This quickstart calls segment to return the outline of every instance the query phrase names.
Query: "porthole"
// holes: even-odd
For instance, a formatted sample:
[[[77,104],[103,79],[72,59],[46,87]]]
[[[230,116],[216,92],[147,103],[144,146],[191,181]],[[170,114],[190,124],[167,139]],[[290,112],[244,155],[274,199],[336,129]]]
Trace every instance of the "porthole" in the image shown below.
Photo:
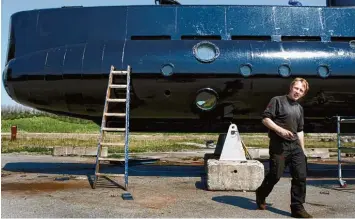
[[[279,66],[279,67],[278,71],[281,76],[284,77],[289,77],[291,75],[291,71],[289,66],[285,64],[286,65],[283,65]]]
[[[174,65],[170,63],[168,64],[163,65],[161,69],[161,73],[165,76],[169,76],[173,74],[174,66]]]
[[[209,111],[215,108],[217,104],[218,98],[217,92],[210,88],[206,88],[201,90],[200,90],[197,95],[195,101],[196,106],[200,109],[204,111]]]
[[[243,76],[247,77],[251,75],[252,71],[252,68],[250,64],[243,64],[245,65],[241,65],[240,68],[240,72]]]
[[[319,66],[317,71],[320,77],[325,78],[329,76],[330,75],[330,71],[328,66],[324,65],[320,65],[322,66]]]
[[[353,49],[355,49],[355,40],[351,40],[349,43],[350,47]]]
[[[169,90],[165,90],[164,93],[165,96],[168,97],[171,95],[171,91]]]
[[[205,63],[209,63],[212,62],[219,56],[220,52],[218,47],[214,44],[208,41],[202,41],[194,46],[193,49],[193,53],[196,59],[201,62]]]

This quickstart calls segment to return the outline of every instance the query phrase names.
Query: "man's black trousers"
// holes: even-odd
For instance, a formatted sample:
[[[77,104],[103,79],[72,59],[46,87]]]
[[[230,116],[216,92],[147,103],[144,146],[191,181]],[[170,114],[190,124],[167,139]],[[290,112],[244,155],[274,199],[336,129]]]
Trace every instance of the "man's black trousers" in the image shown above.
[[[270,157],[269,163],[270,167],[269,173],[265,177],[263,181],[261,186],[258,188],[257,192],[259,196],[265,198],[269,195],[272,190],[274,186],[279,180],[283,174],[285,167],[288,166],[292,177],[291,186],[291,210],[294,211],[303,210],[303,203],[305,202],[306,190],[306,178],[307,172],[306,168],[307,164],[306,157],[298,141],[291,141],[281,140],[275,139],[277,140],[270,140],[270,145],[269,149]]]

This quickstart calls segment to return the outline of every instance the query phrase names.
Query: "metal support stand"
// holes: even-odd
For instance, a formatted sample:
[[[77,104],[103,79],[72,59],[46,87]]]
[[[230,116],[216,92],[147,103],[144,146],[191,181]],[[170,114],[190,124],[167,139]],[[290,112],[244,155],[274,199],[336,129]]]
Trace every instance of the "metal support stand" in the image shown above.
[[[220,138],[217,144],[214,155],[215,154],[220,154],[220,159],[218,160],[240,161],[246,161],[246,157],[245,155],[247,152],[246,147],[244,147],[243,142],[242,142],[236,125],[232,123],[229,127],[226,137],[223,139]]]
[[[342,149],[351,150],[355,150],[355,148],[341,146],[341,136],[355,136],[355,133],[341,133],[340,127],[341,123],[355,123],[355,117],[347,117],[337,116],[337,139],[338,157],[338,178],[340,186],[340,187],[344,188],[347,186],[346,181],[342,179],[341,160],[341,151]]]

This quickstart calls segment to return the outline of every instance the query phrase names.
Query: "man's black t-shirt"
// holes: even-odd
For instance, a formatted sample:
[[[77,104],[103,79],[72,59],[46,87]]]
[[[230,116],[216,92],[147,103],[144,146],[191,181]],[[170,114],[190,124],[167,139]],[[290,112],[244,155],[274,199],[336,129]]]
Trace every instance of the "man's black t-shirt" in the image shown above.
[[[294,141],[298,139],[297,132],[303,131],[304,122],[303,109],[301,105],[297,102],[291,99],[286,95],[282,96],[277,96],[272,98],[266,108],[262,115],[263,118],[269,118],[279,126],[285,129],[290,131],[294,134],[293,138],[288,139],[286,140]],[[277,139],[282,140],[282,138],[273,131],[269,129],[269,135],[270,139]]]

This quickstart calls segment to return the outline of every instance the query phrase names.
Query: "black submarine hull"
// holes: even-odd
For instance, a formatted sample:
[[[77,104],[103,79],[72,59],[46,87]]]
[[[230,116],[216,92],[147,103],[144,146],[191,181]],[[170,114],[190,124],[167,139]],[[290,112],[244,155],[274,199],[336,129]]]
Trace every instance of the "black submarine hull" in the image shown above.
[[[294,77],[302,77],[307,79],[310,85],[310,91],[301,103],[305,111],[306,123],[305,132],[335,132],[335,124],[330,118],[337,115],[346,116],[355,116],[355,44],[355,24],[348,20],[355,17],[355,10],[351,8],[252,6],[124,6],[116,7],[70,8],[36,10],[18,13],[12,16],[7,63],[3,76],[5,88],[10,96],[19,103],[45,111],[93,120],[100,124],[103,109],[110,66],[125,70],[129,64],[132,68],[131,88],[131,131],[208,131],[219,132],[227,130],[230,121],[236,123],[241,131],[256,132],[265,130],[260,121],[260,115],[272,96],[287,94],[290,83]],[[196,98],[200,91],[205,89],[212,90],[216,95],[217,101],[213,110],[205,111],[197,107]],[[196,56],[196,46],[204,42],[215,49],[213,60],[202,61]],[[170,66],[171,73],[164,74],[163,66]],[[336,22],[326,18],[336,16]],[[314,19],[302,24],[297,22]],[[280,15],[289,15],[282,20]],[[288,16],[296,20],[287,20]]]

